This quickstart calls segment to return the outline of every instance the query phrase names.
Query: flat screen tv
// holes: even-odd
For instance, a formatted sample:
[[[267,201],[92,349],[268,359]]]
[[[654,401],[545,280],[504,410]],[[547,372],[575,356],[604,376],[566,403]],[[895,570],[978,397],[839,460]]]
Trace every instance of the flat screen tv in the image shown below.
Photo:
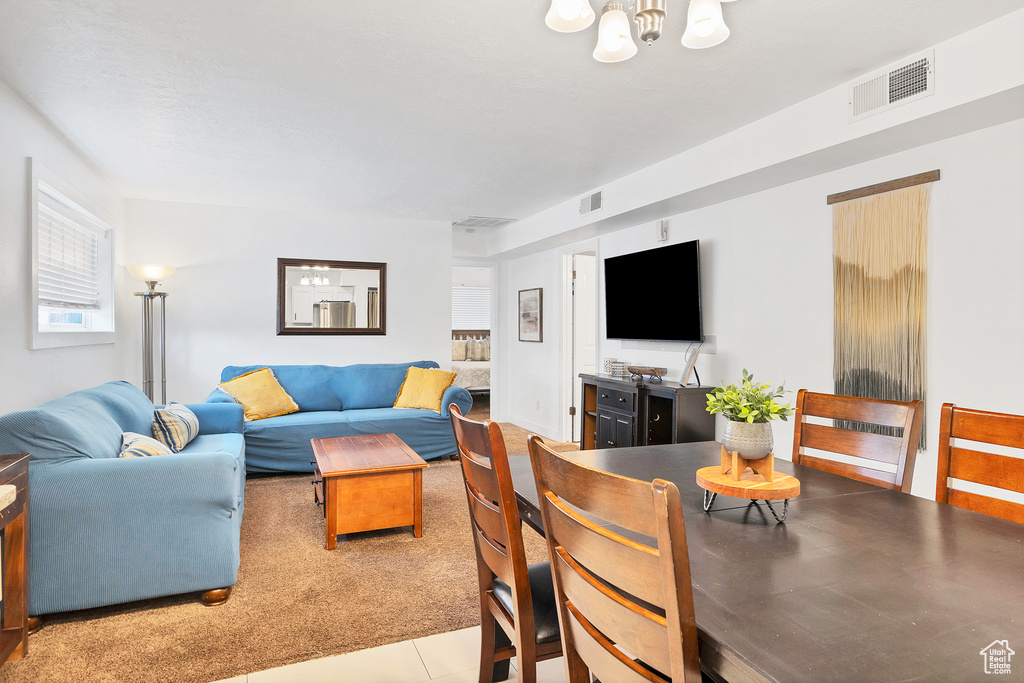
[[[695,240],[683,243],[604,259],[604,268],[606,337],[610,339],[685,342],[703,342],[701,307],[699,243]]]

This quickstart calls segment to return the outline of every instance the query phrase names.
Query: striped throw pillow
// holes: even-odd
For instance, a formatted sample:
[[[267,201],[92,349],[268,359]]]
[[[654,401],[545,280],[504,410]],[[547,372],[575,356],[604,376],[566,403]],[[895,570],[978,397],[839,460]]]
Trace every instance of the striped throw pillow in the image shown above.
[[[122,436],[122,442],[121,451],[118,457],[143,457],[164,455],[171,454],[171,448],[153,438],[140,434],[132,432],[125,432]]]
[[[167,446],[174,452],[179,452],[192,440],[199,434],[199,426],[198,419],[194,413],[183,404],[172,403],[162,408],[154,410],[153,433],[154,438]]]

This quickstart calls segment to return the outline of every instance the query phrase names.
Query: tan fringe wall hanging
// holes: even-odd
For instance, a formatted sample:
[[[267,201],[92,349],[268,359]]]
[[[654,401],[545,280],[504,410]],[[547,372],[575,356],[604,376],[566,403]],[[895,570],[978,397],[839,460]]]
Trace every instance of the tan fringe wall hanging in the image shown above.
[[[834,340],[834,380],[836,394],[891,400],[925,399],[926,273],[926,239],[930,184],[914,186],[833,204],[833,225],[835,319]],[[844,426],[875,432],[892,433],[892,429],[855,423]],[[920,448],[924,448],[926,431],[922,428]]]

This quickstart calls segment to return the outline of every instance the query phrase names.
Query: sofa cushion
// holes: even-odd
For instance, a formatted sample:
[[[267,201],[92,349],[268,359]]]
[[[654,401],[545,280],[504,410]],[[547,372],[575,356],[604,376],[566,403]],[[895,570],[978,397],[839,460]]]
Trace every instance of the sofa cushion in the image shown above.
[[[281,386],[298,405],[300,411],[337,411],[341,409],[341,401],[333,391],[331,379],[337,368],[321,365],[258,365],[254,366],[227,366],[222,371],[221,382],[226,382],[249,372],[267,367],[273,372]]]
[[[199,432],[199,422],[197,417],[190,409],[183,405],[173,403],[153,411],[152,434],[157,441],[165,445],[173,452],[180,452]]]
[[[283,388],[269,368],[264,367],[220,384],[220,388],[231,395],[243,406],[245,420],[258,420],[288,414],[299,410],[299,406]]]
[[[122,445],[119,457],[146,457],[166,455],[173,453],[171,448],[159,441],[151,437],[133,432],[125,432],[122,436]]]
[[[394,404],[394,408],[419,408],[433,410],[440,414],[441,410],[442,397],[445,391],[455,381],[456,373],[437,369],[425,369],[414,367],[410,367]]]
[[[379,408],[391,408],[394,404],[409,367],[428,368],[439,368],[438,363],[431,361],[419,361],[411,363],[379,364],[357,364],[334,369],[332,388],[341,401],[342,410],[357,410]]]

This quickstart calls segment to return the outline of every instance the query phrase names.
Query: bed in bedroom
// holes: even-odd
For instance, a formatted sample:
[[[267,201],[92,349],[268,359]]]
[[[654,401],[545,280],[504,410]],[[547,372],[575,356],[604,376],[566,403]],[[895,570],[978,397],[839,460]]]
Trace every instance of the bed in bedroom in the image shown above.
[[[452,370],[457,373],[454,384],[464,388],[474,394],[488,393],[490,388],[490,339],[489,330],[452,330]]]

